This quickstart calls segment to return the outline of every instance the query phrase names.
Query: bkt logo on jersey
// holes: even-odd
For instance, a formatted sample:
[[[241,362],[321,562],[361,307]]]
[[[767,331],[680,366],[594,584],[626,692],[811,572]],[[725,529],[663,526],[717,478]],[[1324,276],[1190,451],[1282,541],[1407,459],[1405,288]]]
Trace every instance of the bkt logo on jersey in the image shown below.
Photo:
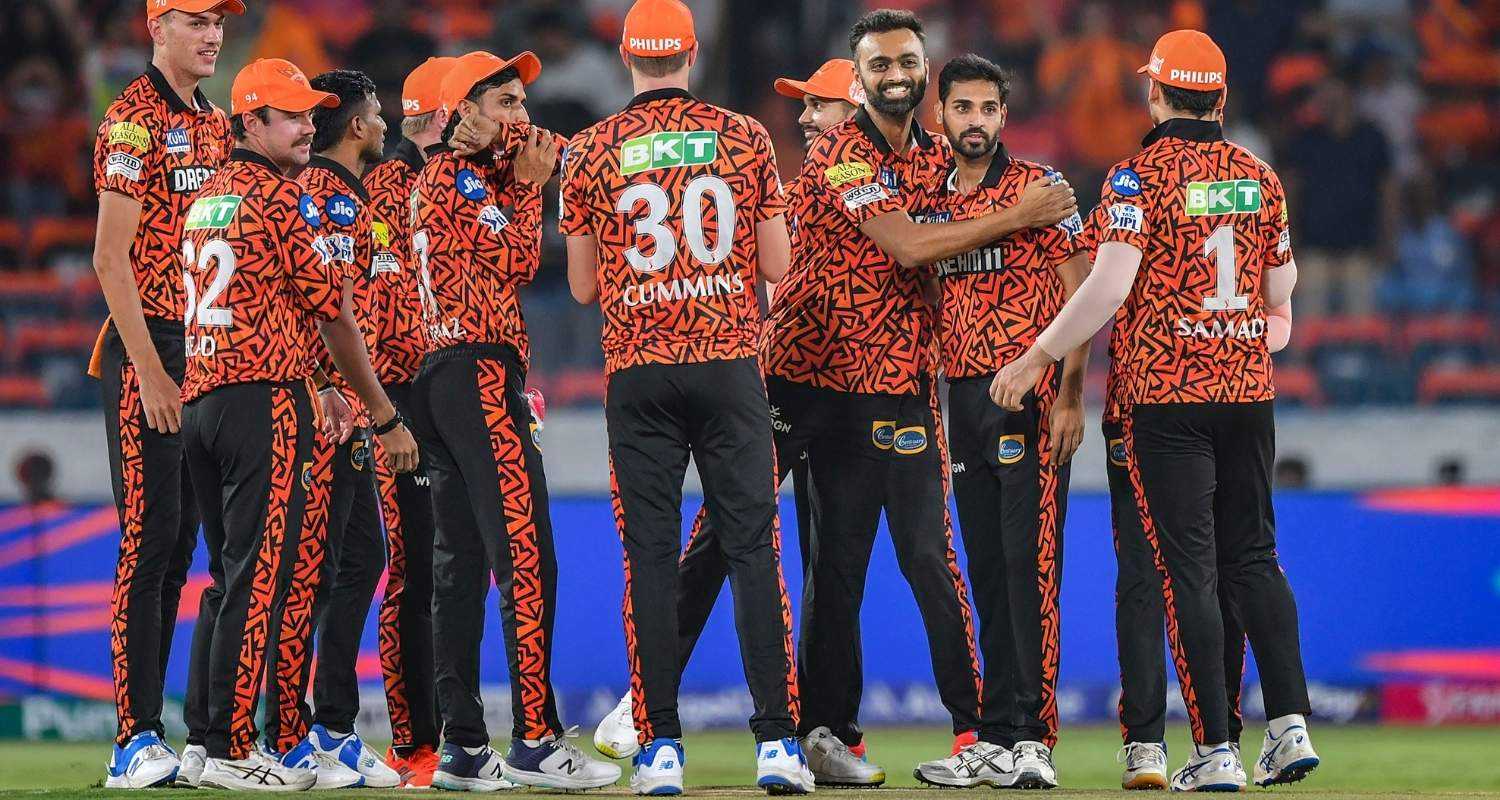
[[[170,170],[171,190],[175,193],[193,193],[199,190],[207,179],[213,175],[214,170],[204,166],[187,166]]]
[[[1188,216],[1252,213],[1261,210],[1261,189],[1259,181],[1246,179],[1213,182],[1190,182],[1186,189],[1185,212]]]
[[[894,420],[877,420],[872,423],[872,443],[878,448],[884,450],[890,450],[896,438],[896,425]]]
[[[487,195],[487,190],[483,181],[472,171],[468,169],[460,169],[455,177],[455,185],[460,194],[470,200],[477,201],[482,199]]]
[[[178,155],[190,152],[192,147],[190,137],[186,128],[173,128],[166,131],[164,135],[165,151],[169,154]]]
[[[344,194],[336,194],[329,199],[326,210],[328,218],[337,225],[345,227],[352,225],[356,220],[357,208],[353,200]]]
[[[660,131],[628,140],[620,146],[620,173],[626,176],[653,169],[709,164],[716,160],[718,132],[712,131]]]
[[[1136,172],[1128,168],[1121,168],[1114,173],[1110,180],[1111,189],[1116,193],[1124,196],[1131,197],[1139,195],[1142,190],[1142,180]]]
[[[1025,436],[1020,434],[1001,435],[998,443],[997,454],[997,460],[1000,464],[1007,465],[1019,462],[1025,456]]]
[[[919,426],[913,426],[900,429],[895,432],[893,444],[895,452],[904,455],[913,455],[923,452],[927,447],[928,441],[925,429]]]

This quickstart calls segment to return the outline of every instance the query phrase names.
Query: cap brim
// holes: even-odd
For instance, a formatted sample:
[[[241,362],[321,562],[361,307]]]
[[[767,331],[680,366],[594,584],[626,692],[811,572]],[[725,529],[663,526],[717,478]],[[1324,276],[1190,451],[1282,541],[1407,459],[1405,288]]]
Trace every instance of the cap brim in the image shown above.
[[[1136,71],[1137,74],[1143,74],[1149,72],[1149,64],[1139,67]]]
[[[815,94],[808,90],[808,82],[783,77],[775,80],[774,85],[774,89],[778,94],[791,98],[800,99],[809,94]]]
[[[300,113],[308,111],[316,107],[323,107],[332,108],[340,105],[340,99],[335,94],[309,89],[294,92],[266,103],[270,107],[289,113]]]
[[[246,9],[243,0],[182,0],[167,10],[176,10],[191,14],[202,13],[216,10],[228,14],[243,15]]]
[[[530,51],[524,51],[505,61],[497,72],[513,67],[517,70],[523,85],[527,85],[535,81],[541,72],[541,63],[538,57]]]

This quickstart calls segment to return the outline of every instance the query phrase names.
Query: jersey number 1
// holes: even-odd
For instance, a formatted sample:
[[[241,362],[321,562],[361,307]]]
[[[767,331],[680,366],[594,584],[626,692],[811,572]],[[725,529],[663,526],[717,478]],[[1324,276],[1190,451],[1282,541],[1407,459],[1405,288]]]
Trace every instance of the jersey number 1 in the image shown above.
[[[1237,285],[1237,270],[1235,249],[1234,230],[1232,225],[1224,225],[1215,229],[1204,244],[1204,257],[1215,260],[1216,284],[1214,293],[1205,297],[1203,307],[1205,311],[1222,311],[1243,310],[1248,308],[1248,296],[1236,295]]]
[[[682,194],[682,224],[684,235],[693,257],[702,264],[711,265],[723,261],[732,250],[735,233],[735,207],[733,194],[726,182],[716,175],[702,175],[688,183]],[[630,247],[624,254],[631,267],[641,272],[654,272],[662,270],[676,258],[677,241],[672,229],[662,224],[670,211],[670,201],[664,188],[654,183],[635,183],[624,191],[617,201],[616,212],[630,215],[639,201],[647,205],[647,215],[634,221],[637,239],[648,236],[654,241],[654,252],[648,257],[637,246]],[[718,223],[718,240],[711,249],[707,244],[703,224],[702,200],[705,194],[712,196]]]

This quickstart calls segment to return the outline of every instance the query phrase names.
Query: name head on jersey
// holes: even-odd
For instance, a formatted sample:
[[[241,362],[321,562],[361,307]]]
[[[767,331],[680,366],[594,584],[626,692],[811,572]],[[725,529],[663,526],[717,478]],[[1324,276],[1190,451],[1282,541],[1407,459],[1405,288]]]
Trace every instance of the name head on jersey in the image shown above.
[[[190,209],[184,225],[185,230],[226,228],[233,220],[241,204],[242,197],[235,195],[219,195],[196,199]]]
[[[321,212],[314,199],[309,194],[304,194],[300,197],[298,205],[299,212],[304,221],[311,227],[315,229],[320,228],[322,223]]]
[[[1142,190],[1142,182],[1140,176],[1133,170],[1129,168],[1119,168],[1110,179],[1110,187],[1113,192],[1122,196],[1131,197],[1138,196]]]
[[[620,146],[620,171],[622,175],[633,175],[647,170],[709,164],[717,159],[718,132],[714,131],[659,131],[625,141]]]
[[[1246,179],[1209,182],[1190,182],[1186,188],[1185,213],[1190,216],[1248,213],[1258,212],[1261,207],[1261,189],[1259,181]]]
[[[326,209],[326,213],[330,221],[342,227],[347,227],[354,224],[357,216],[357,207],[351,198],[343,194],[336,194],[329,198]]]
[[[455,176],[455,185],[460,194],[469,200],[478,201],[486,198],[487,190],[483,180],[474,172],[466,168],[458,171]]]

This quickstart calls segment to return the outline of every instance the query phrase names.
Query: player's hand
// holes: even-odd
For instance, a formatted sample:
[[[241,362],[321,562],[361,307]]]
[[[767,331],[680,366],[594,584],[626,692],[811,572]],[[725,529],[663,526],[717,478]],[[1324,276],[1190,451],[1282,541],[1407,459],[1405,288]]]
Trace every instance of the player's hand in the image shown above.
[[[448,143],[460,157],[471,155],[490,146],[495,140],[500,130],[500,124],[487,116],[477,113],[463,117],[456,126],[453,134]]]
[[[1051,446],[1050,451],[1052,464],[1059,465],[1068,463],[1076,452],[1082,441],[1084,433],[1084,419],[1081,393],[1063,391],[1053,404],[1050,419]]]
[[[540,185],[546,183],[553,173],[559,151],[557,137],[545,130],[533,126],[520,148],[514,162],[514,176],[517,181]]]
[[[1008,411],[1021,411],[1024,397],[1034,389],[1050,360],[1034,346],[1021,357],[1005,365],[997,374],[993,380],[990,389],[990,397],[995,404]]]
[[[387,463],[394,472],[405,473],[414,471],[419,465],[419,453],[417,444],[413,436],[403,423],[384,434],[377,436],[386,457]]]
[[[161,434],[177,434],[181,427],[182,406],[180,388],[159,364],[152,367],[144,368],[137,366],[136,373],[141,405],[149,428]]]
[[[334,387],[326,387],[317,394],[322,407],[323,433],[331,440],[340,445],[348,440],[353,430],[353,412],[341,391]]]
[[[1021,221],[1026,227],[1037,228],[1053,225],[1077,212],[1076,199],[1071,185],[1064,180],[1055,181],[1053,177],[1042,177],[1033,181],[1025,187],[1015,208],[1020,215]]]

